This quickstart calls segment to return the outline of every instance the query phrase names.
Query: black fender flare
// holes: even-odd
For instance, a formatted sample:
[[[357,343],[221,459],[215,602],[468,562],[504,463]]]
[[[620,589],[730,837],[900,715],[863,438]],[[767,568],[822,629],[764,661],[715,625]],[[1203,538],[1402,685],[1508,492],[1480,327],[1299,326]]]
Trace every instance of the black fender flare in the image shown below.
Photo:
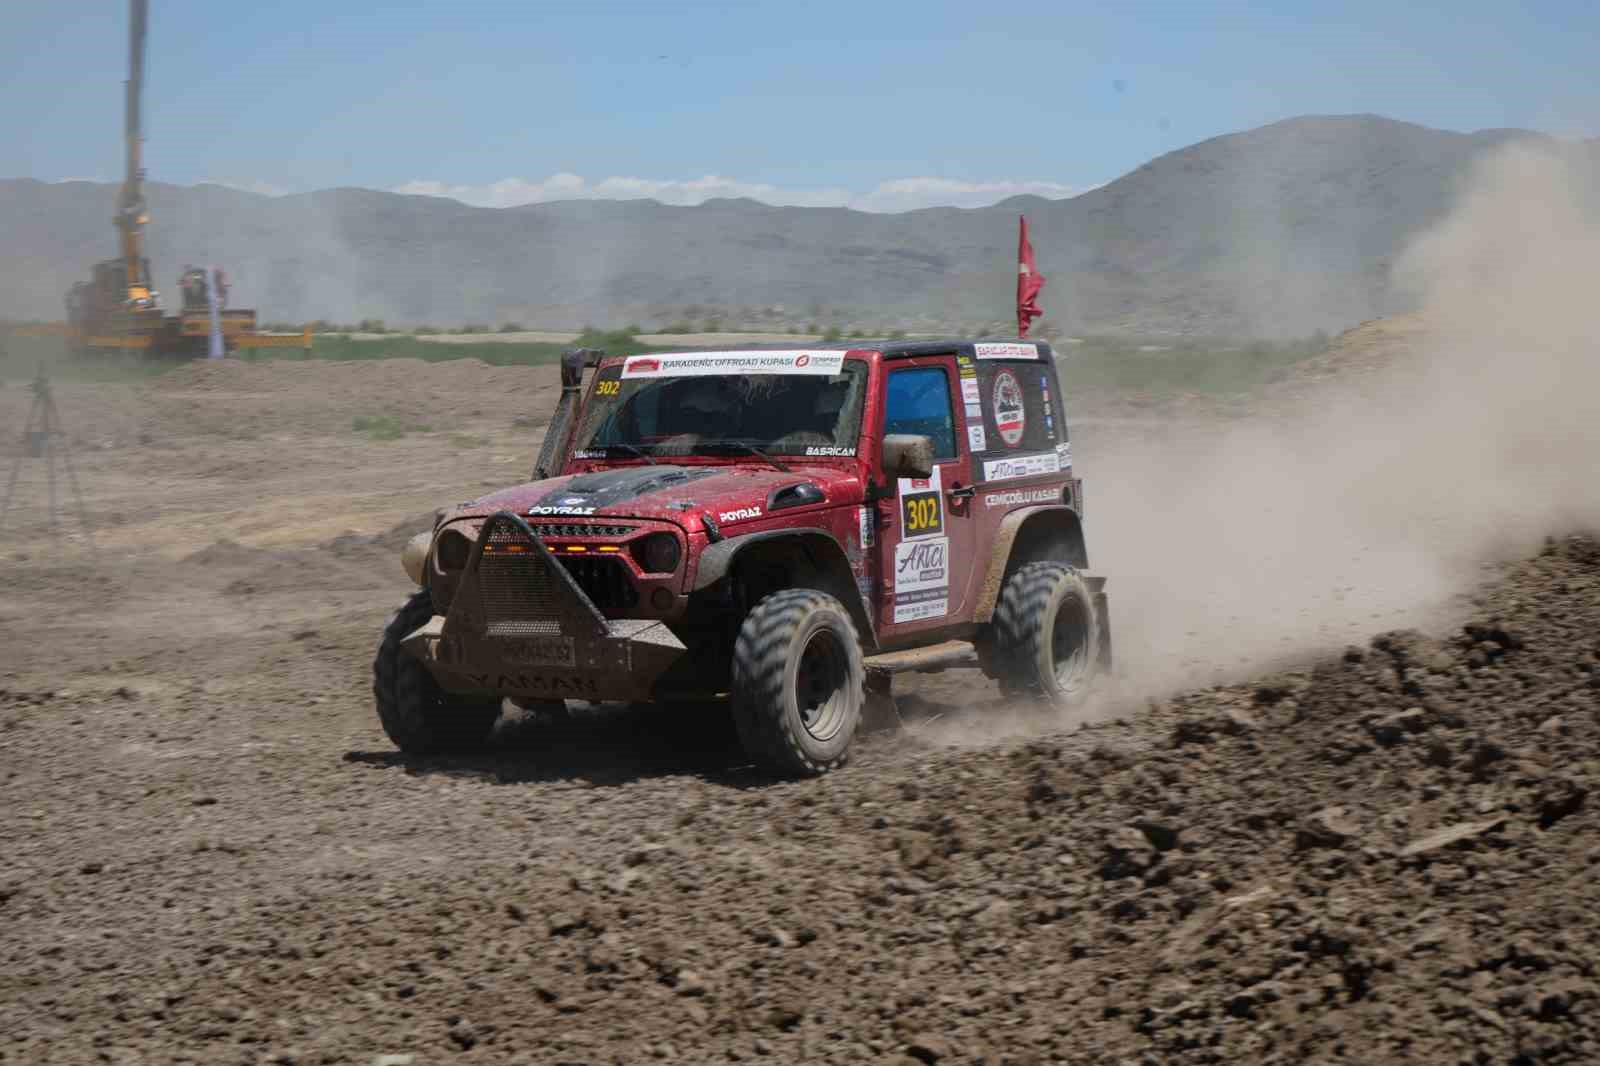
[[[709,546],[700,554],[691,592],[701,592],[728,576],[740,555],[757,546],[785,541],[796,543],[820,571],[839,574],[844,578],[838,592],[869,649],[876,647],[876,635],[872,614],[862,596],[847,554],[837,538],[824,530],[797,528],[756,532],[727,538]]]

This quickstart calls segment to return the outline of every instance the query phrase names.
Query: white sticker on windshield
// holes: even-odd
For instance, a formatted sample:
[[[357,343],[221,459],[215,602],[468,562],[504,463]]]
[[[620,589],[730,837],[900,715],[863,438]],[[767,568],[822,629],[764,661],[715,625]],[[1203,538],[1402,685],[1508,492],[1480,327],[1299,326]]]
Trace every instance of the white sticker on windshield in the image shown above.
[[[788,350],[784,351],[734,351],[632,356],[624,363],[621,375],[624,379],[752,374],[829,376],[841,373],[844,359],[844,352],[825,350]]]
[[[984,464],[984,480],[989,481],[1005,480],[1059,472],[1060,468],[1060,460],[1055,451],[1044,453],[1022,455],[987,461]]]
[[[1035,359],[1039,358],[1037,345],[1032,343],[1008,342],[1010,343],[974,343],[975,356],[979,359]]]
[[[981,393],[979,384],[976,378],[962,378],[962,390],[964,402],[971,405],[981,404]]]
[[[979,423],[968,424],[968,431],[970,450],[975,453],[986,451],[986,439],[984,427]]]

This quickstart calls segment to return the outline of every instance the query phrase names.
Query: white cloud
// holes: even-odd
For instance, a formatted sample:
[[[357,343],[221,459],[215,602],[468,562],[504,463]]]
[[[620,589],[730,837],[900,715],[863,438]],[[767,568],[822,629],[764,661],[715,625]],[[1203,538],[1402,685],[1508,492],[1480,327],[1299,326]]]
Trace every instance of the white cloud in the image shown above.
[[[538,182],[512,177],[485,185],[452,185],[436,181],[413,180],[393,189],[397,193],[451,198],[476,207],[507,207],[558,200],[652,198],[668,204],[690,206],[718,197],[744,197],[779,206],[845,207],[874,212],[896,212],[936,206],[983,207],[1023,193],[1056,199],[1073,196],[1087,189],[1046,181],[1009,180],[966,182],[930,177],[912,177],[881,182],[865,194],[838,187],[785,187],[763,183],[752,183],[715,175],[681,181],[612,176],[592,182],[579,175],[563,172]]]
[[[882,182],[864,196],[858,197],[849,205],[865,211],[903,211],[934,206],[977,207],[988,206],[1014,196],[1031,195],[1052,199],[1071,197],[1088,190],[1049,181],[1005,180],[982,182],[965,182],[929,177],[915,177]]]

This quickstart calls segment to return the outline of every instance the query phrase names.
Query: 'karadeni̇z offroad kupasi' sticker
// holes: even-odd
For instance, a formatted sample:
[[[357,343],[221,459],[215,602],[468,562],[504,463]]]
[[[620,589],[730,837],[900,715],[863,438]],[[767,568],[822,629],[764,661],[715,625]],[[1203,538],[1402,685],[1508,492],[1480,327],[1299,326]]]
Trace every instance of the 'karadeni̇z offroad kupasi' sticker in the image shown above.
[[[1026,426],[1026,416],[1022,391],[1016,376],[1010,370],[1001,370],[995,376],[993,390],[993,404],[997,432],[1008,447],[1017,447],[1024,437]]]

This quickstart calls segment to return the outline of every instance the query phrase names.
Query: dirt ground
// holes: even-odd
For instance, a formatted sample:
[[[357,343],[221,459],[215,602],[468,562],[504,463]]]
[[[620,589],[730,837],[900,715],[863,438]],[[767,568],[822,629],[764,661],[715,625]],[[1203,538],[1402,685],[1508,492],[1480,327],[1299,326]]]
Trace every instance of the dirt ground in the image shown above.
[[[1587,797],[1600,783],[1600,544],[1564,532],[1416,631],[1369,631],[1242,683],[1113,703],[1078,727],[1001,707],[987,684],[953,673],[904,685],[905,732],[866,737],[852,766],[821,781],[773,784],[745,766],[727,721],[606,708],[559,727],[508,717],[487,755],[419,761],[395,753],[371,712],[369,661],[384,619],[408,593],[397,550],[436,507],[525,477],[550,404],[548,369],[395,362],[192,365],[143,384],[59,384],[54,392],[72,441],[93,539],[78,533],[64,481],[61,537],[49,536],[43,466],[26,460],[0,558],[0,1063],[556,1063],[774,1061],[933,1063],[1576,1063],[1600,1060],[1600,817]],[[1078,421],[1080,462],[1171,415]],[[19,426],[31,397],[20,382],[0,386],[0,426]]]

